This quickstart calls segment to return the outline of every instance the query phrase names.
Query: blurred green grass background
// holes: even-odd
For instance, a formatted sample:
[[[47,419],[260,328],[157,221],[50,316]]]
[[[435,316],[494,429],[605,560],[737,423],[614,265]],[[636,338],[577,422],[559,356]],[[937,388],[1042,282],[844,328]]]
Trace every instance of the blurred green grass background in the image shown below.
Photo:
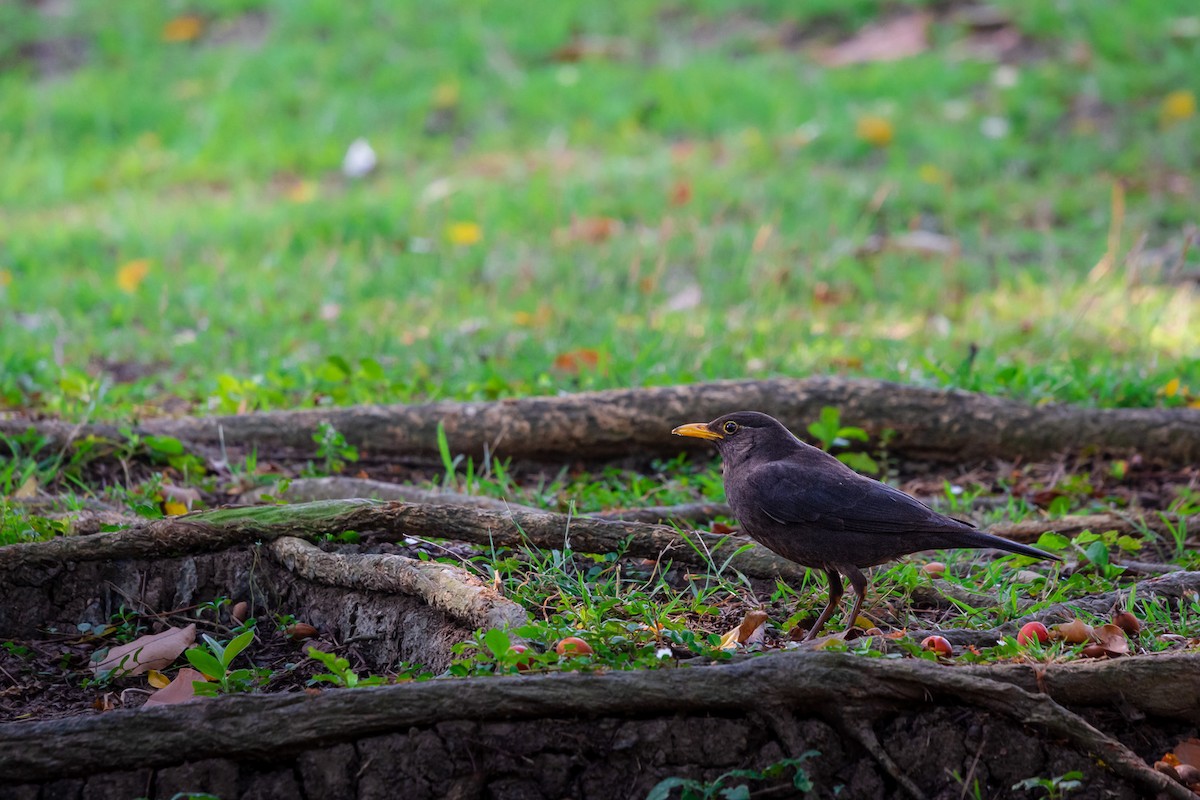
[[[838,372],[992,392],[1029,400],[1106,405],[1195,405],[1200,394],[1200,302],[1197,285],[1200,11],[1193,0],[1000,0],[983,11],[958,3],[669,0],[606,3],[490,0],[408,3],[241,0],[48,0],[0,4],[0,406],[76,419],[438,398],[478,398],[716,379]],[[865,26],[894,24],[920,11],[930,14],[927,49],[898,61],[829,66],[830,54],[861,38]],[[378,153],[378,168],[361,180],[341,174],[347,146],[361,136]]]

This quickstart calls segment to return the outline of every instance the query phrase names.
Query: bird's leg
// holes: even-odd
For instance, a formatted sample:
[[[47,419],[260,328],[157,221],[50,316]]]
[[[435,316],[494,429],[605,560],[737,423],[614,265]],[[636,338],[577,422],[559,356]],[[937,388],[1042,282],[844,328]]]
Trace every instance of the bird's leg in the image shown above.
[[[828,603],[819,616],[816,622],[806,635],[804,641],[808,641],[815,638],[835,611],[844,593],[842,578],[838,571],[832,568],[824,568],[828,580],[829,590]]]
[[[848,631],[854,627],[862,609],[868,584],[868,580],[858,568],[851,565],[842,566],[855,592],[856,597],[846,630]]]

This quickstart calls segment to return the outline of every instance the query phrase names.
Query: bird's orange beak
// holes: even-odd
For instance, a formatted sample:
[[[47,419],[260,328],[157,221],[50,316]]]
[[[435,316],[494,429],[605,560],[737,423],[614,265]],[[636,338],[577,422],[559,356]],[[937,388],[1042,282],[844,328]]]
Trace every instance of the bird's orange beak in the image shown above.
[[[719,440],[724,438],[722,435],[711,430],[707,427],[707,423],[690,423],[676,427],[672,430],[672,434],[681,436],[711,440]]]

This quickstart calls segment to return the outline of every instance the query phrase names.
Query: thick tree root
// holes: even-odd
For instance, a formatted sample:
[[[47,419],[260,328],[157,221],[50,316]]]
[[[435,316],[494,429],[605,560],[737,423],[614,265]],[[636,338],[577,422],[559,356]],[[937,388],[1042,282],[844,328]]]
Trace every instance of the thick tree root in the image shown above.
[[[307,580],[345,588],[414,596],[458,622],[473,628],[515,628],[528,622],[528,614],[521,606],[497,595],[492,588],[464,570],[444,563],[422,561],[402,556],[327,553],[303,540],[292,537],[280,537],[269,544],[272,554],[292,573]]]
[[[770,413],[801,434],[826,405],[840,409],[843,423],[864,428],[874,438],[890,429],[889,451],[906,457],[957,462],[1002,458],[1036,459],[1085,451],[1146,454],[1165,463],[1186,464],[1200,461],[1200,411],[1192,409],[1098,409],[1056,405],[1035,406],[957,390],[937,390],[873,380],[815,377],[798,380],[735,381],[481,402],[334,408],[221,417],[146,420],[134,433],[176,437],[192,450],[219,458],[256,449],[260,458],[301,460],[316,457],[313,436],[322,422],[333,425],[367,460],[439,463],[437,428],[441,422],[453,451],[479,459],[492,456],[527,461],[597,460],[708,451],[670,435],[671,429],[684,422],[708,420],[731,411],[749,409]],[[33,427],[58,450],[85,436],[122,443],[126,438],[114,427],[16,419],[0,420],[0,434],[14,437]]]
[[[520,509],[533,511],[538,509],[498,499],[359,478],[334,476],[292,480],[282,493],[268,488],[252,490],[242,497],[248,503],[258,502],[264,495],[273,494],[292,503],[362,498],[448,505],[456,505],[497,510]],[[987,528],[988,532],[1017,542],[1033,543],[1046,531],[1072,537],[1085,531],[1104,532],[1115,530],[1124,535],[1150,531],[1161,536],[1169,536],[1177,530],[1200,531],[1200,516],[1184,517],[1170,513],[1106,513],[1085,515],[1072,515],[1050,519],[1032,519],[1019,522],[995,524]],[[705,524],[718,517],[730,517],[733,513],[726,503],[689,503],[676,505],[612,510],[587,514],[595,518],[651,523]]]
[[[1050,695],[1034,695],[1009,682],[919,660],[890,661],[819,652],[779,654],[722,666],[613,673],[434,681],[370,689],[325,692],[319,695],[231,696],[189,705],[46,722],[0,724],[0,782],[38,781],[103,772],[161,767],[209,758],[268,761],[290,753],[453,720],[539,722],[559,718],[629,718],[696,713],[716,715],[813,715],[833,720],[876,720],[898,712],[949,705],[976,709],[1035,728],[1103,763],[1108,770],[1147,793],[1187,799],[1188,790],[1151,769],[1142,758],[1054,700],[1057,683],[1048,682]],[[1200,668],[1200,656],[1175,656],[1189,670]],[[1103,672],[1122,663],[1114,662],[1091,671],[1091,677],[1106,682]],[[1046,665],[1047,672],[1075,670],[1063,665]]]
[[[631,556],[649,558],[668,557],[683,563],[720,568],[725,564],[750,576],[799,580],[805,570],[763,548],[731,537],[700,533],[682,535],[670,527],[564,515],[519,508],[502,512],[488,509],[364,500],[343,500],[291,505],[219,509],[147,522],[127,530],[84,537],[67,537],[45,542],[20,544],[0,548],[0,573],[75,560],[140,557],[210,551],[262,539],[292,536],[312,540],[327,534],[336,535],[349,530],[395,539],[413,536],[462,540],[488,546],[570,549],[591,553],[623,552]],[[747,549],[735,555],[739,546]]]

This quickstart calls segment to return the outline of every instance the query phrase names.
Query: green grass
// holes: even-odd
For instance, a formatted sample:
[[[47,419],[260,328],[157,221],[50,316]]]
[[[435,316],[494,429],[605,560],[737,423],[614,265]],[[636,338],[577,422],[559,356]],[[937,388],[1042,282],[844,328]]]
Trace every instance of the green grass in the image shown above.
[[[951,19],[935,24],[932,51],[900,63],[824,70],[806,49],[778,44],[787,24],[835,40],[878,14],[884,3],[558,2],[531,14],[523,3],[479,2],[408,5],[230,0],[173,4],[77,0],[64,18],[43,18],[32,4],[7,5],[0,28],[0,144],[8,155],[0,177],[0,404],[76,418],[127,418],[179,409],[227,412],[326,403],[485,397],[726,378],[841,372],[1048,400],[1104,405],[1182,404],[1200,394],[1196,295],[1126,262],[1130,250],[1181,249],[1186,224],[1195,220],[1198,117],[1163,126],[1160,106],[1171,91],[1200,91],[1200,39],[1172,36],[1174,20],[1194,13],[1190,2],[1005,3],[1035,57],[1017,63],[1015,86],[996,81],[997,65],[955,55],[963,28]],[[872,234],[900,234],[917,226],[937,230],[959,242],[955,257],[860,252]],[[82,68],[46,78],[19,55],[24,44],[64,37],[86,41]],[[370,140],[382,160],[377,174],[357,183],[339,176],[343,151],[359,135]],[[564,64],[550,57],[576,32],[607,42],[608,56]],[[162,25],[184,11],[202,15],[207,30],[196,42],[162,42]],[[855,136],[857,119],[880,115],[894,126],[893,144],[877,149]],[[565,233],[573,220],[601,217],[620,222],[606,241],[577,241]],[[1069,115],[1081,96],[1098,97],[1105,114],[1091,127]],[[117,286],[120,266],[148,259],[148,275],[129,293]],[[1090,278],[1112,230],[1120,231],[1113,270]],[[446,234],[455,221],[479,225],[480,242],[454,245]],[[596,351],[597,366],[563,370],[555,358],[579,350]],[[1011,132],[996,140],[980,133],[986,117],[1007,119]],[[1125,185],[1124,211],[1113,226],[1113,182]],[[132,382],[114,382],[112,364],[138,365]]]

